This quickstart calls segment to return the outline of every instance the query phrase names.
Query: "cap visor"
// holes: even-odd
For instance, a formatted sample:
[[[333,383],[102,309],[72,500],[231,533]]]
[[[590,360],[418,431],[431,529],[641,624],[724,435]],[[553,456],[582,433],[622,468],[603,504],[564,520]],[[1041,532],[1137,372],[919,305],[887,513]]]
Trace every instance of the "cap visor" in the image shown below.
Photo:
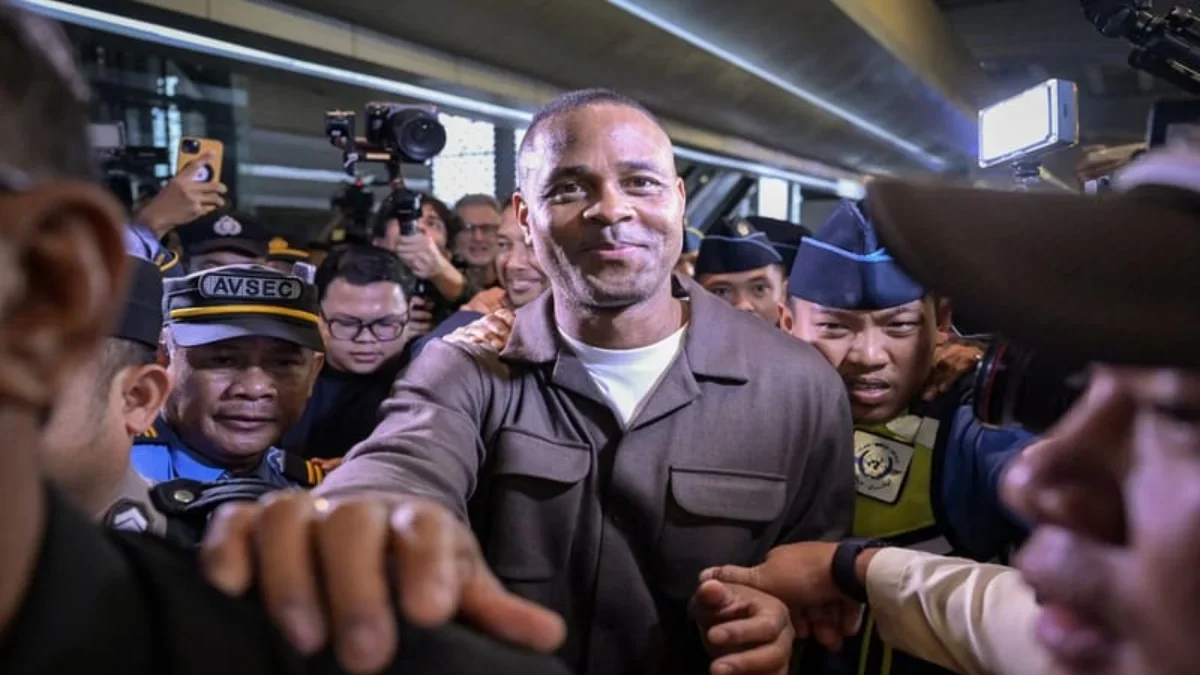
[[[1196,196],[1164,195],[1161,190],[1094,197],[1067,194],[1012,192],[880,180],[869,184],[866,206],[880,237],[895,259],[922,284],[950,298],[956,308],[1012,339],[1059,354],[1101,362],[1145,365],[1200,366],[1200,323],[1193,308],[1200,292],[1196,263],[1200,258],[1200,213]]]
[[[273,338],[318,351],[324,351],[324,345],[318,328],[314,325],[310,327],[288,322],[254,317],[240,317],[211,323],[173,323],[169,325],[172,337],[175,343],[183,347],[198,347],[236,338],[249,337],[266,337]]]

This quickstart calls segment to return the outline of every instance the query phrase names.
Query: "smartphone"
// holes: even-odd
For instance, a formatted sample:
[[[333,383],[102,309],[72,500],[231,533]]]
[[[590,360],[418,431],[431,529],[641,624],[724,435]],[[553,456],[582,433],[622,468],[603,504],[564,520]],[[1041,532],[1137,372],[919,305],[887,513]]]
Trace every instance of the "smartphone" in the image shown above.
[[[177,172],[202,155],[211,153],[214,157],[211,164],[206,163],[196,175],[196,182],[221,182],[221,169],[223,161],[224,146],[221,141],[212,139],[192,137],[185,137],[180,140],[178,148],[176,168]]]

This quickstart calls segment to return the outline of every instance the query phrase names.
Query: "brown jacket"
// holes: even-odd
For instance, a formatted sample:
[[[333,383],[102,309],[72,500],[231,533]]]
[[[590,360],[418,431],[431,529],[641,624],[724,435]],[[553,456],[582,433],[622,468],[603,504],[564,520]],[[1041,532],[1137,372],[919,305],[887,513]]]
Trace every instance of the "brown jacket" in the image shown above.
[[[840,538],[850,531],[854,494],[852,425],[843,383],[819,353],[754,316],[735,310],[688,279],[676,278],[676,295],[691,298],[691,324],[680,354],[626,430],[579,360],[559,344],[549,292],[519,311],[506,347],[500,353],[436,341],[413,363],[382,410],[385,417],[371,438],[357,446],[317,492],[332,498],[370,493],[419,494],[436,498],[471,522],[493,571],[511,590],[564,614],[570,630],[562,655],[578,674],[706,673],[708,660],[686,609],[701,569],[720,564],[755,565],[773,547],[790,541]]]

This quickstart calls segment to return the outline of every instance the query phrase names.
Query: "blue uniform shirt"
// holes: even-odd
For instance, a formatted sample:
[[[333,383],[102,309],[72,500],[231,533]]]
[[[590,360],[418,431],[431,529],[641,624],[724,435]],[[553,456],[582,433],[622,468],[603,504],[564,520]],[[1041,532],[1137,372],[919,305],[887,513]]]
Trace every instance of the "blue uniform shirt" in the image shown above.
[[[240,477],[251,477],[261,479],[282,488],[294,487],[301,484],[289,478],[284,472],[286,454],[281,450],[273,447],[268,450],[257,468],[249,474],[233,474],[213,464],[185,446],[160,416],[150,432],[136,439],[131,451],[131,464],[140,475],[153,484],[174,479],[185,478],[210,483]]]

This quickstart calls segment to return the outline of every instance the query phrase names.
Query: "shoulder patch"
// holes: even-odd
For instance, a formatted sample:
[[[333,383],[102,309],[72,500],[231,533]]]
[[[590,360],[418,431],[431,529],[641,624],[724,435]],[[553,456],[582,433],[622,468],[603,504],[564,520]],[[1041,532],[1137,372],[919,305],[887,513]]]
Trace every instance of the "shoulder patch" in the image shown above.
[[[146,532],[150,529],[151,521],[143,505],[129,499],[121,499],[108,509],[104,517],[104,523],[114,529],[132,532]]]
[[[482,349],[492,352],[497,353],[504,349],[511,337],[515,315],[510,309],[499,309],[457,330],[443,338],[445,342],[467,348]]]

